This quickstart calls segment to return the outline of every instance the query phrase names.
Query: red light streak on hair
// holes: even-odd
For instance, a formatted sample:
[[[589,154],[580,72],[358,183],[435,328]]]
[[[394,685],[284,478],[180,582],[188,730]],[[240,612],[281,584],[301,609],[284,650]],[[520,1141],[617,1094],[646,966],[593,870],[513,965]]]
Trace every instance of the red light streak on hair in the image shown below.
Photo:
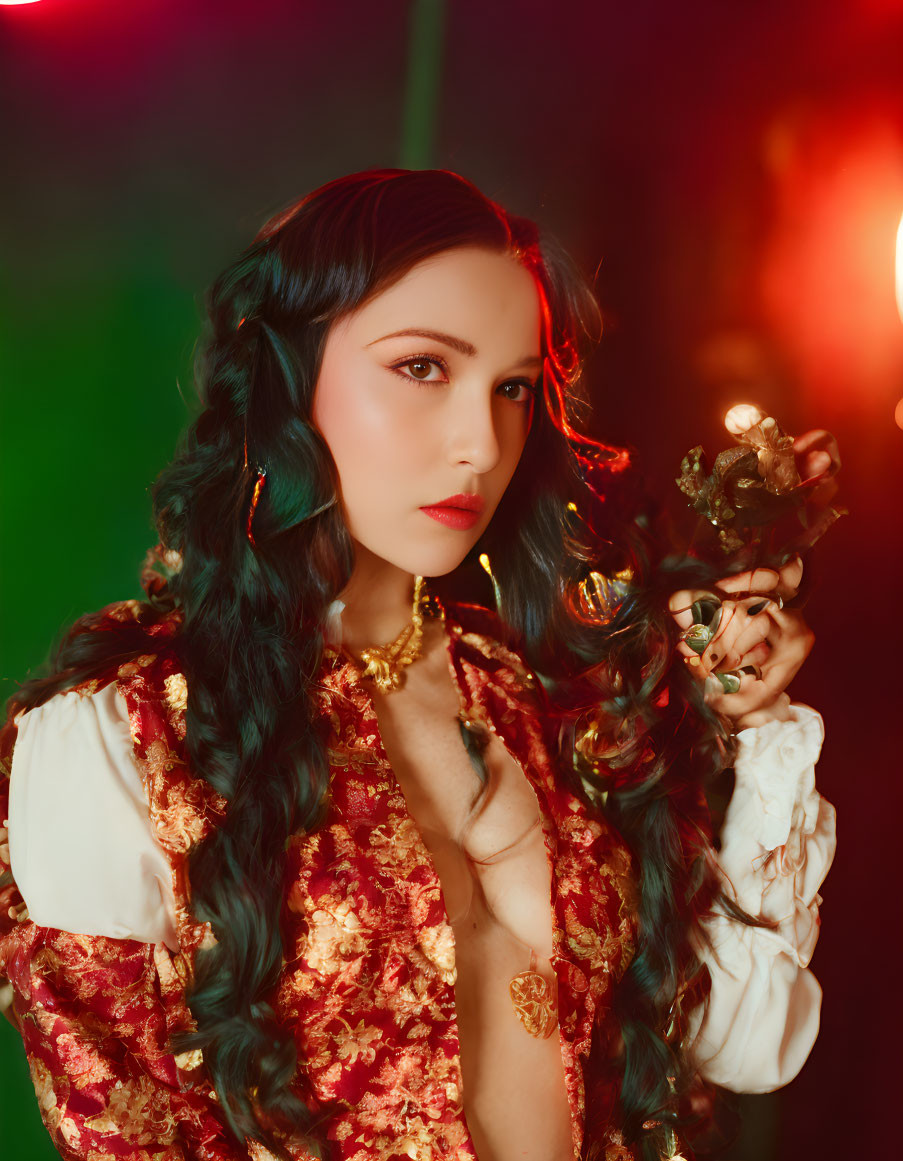
[[[606,444],[574,429],[567,418],[566,401],[566,387],[575,380],[581,369],[579,355],[572,336],[565,335],[556,341],[549,302],[541,272],[542,268],[538,250],[533,246],[522,257],[536,284],[540,303],[543,344],[545,351],[543,362],[543,390],[546,409],[556,428],[567,438],[578,461],[587,469],[598,469],[602,466],[609,473],[619,473],[630,467],[630,456],[626,449]]]

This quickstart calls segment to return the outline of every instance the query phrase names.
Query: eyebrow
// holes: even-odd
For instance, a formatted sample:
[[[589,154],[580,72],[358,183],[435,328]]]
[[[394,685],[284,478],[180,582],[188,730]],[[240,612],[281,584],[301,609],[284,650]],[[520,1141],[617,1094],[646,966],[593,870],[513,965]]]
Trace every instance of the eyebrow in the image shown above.
[[[430,329],[414,328],[409,328],[390,333],[367,344],[368,347],[386,340],[399,337],[420,337],[439,342],[452,348],[469,357],[476,357],[478,352],[475,346],[468,341],[446,333]],[[529,355],[515,362],[514,366],[529,365],[541,366],[542,362],[541,356]]]

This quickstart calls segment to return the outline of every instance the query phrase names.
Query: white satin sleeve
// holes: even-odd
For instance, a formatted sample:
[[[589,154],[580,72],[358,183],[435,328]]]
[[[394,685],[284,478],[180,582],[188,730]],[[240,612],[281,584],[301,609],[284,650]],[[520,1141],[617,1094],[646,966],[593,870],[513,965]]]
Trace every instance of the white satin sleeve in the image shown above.
[[[171,873],[166,855],[155,839],[142,780],[134,756],[125,701],[113,681],[95,694],[62,693],[22,715],[19,722],[11,770],[8,826],[11,870],[33,923],[80,934],[164,944],[178,951]]]
[[[691,1014],[688,1033],[697,1067],[706,1079],[737,1092],[761,1093],[779,1088],[797,1076],[818,1036],[822,989],[808,967],[819,934],[819,891],[835,851],[835,811],[815,790],[815,768],[825,733],[820,715],[807,706],[792,705],[792,719],[740,731],[735,766],[735,787],[725,818],[718,857],[725,892],[751,915],[776,921],[776,928],[752,928],[721,912],[704,923],[713,946],[699,951],[711,974],[711,990],[707,1003]]]

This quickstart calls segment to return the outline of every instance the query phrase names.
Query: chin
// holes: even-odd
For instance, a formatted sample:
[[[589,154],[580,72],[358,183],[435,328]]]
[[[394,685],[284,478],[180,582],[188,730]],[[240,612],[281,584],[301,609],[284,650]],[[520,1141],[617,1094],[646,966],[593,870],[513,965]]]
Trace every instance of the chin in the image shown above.
[[[413,575],[419,575],[427,578],[444,576],[456,570],[466,557],[471,545],[453,552],[420,552],[412,553],[410,557],[411,565],[408,569]]]
[[[411,545],[410,547],[393,546],[392,550],[372,543],[364,545],[370,552],[413,576],[440,577],[452,572],[462,563],[475,542],[471,536],[465,542],[460,540],[458,544]]]

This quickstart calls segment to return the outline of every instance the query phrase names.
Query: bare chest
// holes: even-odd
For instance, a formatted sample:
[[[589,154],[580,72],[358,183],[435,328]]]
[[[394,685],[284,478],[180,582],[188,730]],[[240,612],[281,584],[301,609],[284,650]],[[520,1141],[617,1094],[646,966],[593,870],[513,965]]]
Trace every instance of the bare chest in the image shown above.
[[[465,748],[457,718],[458,705],[455,691],[438,689],[426,697],[392,695],[374,699],[385,749],[406,803],[430,853],[443,890],[449,918],[459,939],[465,939],[484,923],[495,922],[524,947],[527,967],[531,948],[547,960],[551,953],[550,872],[537,797],[526,775],[497,735],[488,730],[482,755],[485,777],[480,776]]]
[[[490,732],[482,755],[487,777],[483,783],[464,746],[456,716],[458,708],[456,691],[439,686],[427,696],[403,698],[395,694],[375,701],[385,751],[436,869],[455,936],[455,997],[466,1115],[480,1161],[569,1161],[573,1154],[572,1133],[558,1033],[541,1040],[528,1034],[513,1008],[509,986],[513,977],[533,966],[554,986],[556,981],[550,962],[552,951],[551,874],[537,797],[527,777],[498,736]]]

